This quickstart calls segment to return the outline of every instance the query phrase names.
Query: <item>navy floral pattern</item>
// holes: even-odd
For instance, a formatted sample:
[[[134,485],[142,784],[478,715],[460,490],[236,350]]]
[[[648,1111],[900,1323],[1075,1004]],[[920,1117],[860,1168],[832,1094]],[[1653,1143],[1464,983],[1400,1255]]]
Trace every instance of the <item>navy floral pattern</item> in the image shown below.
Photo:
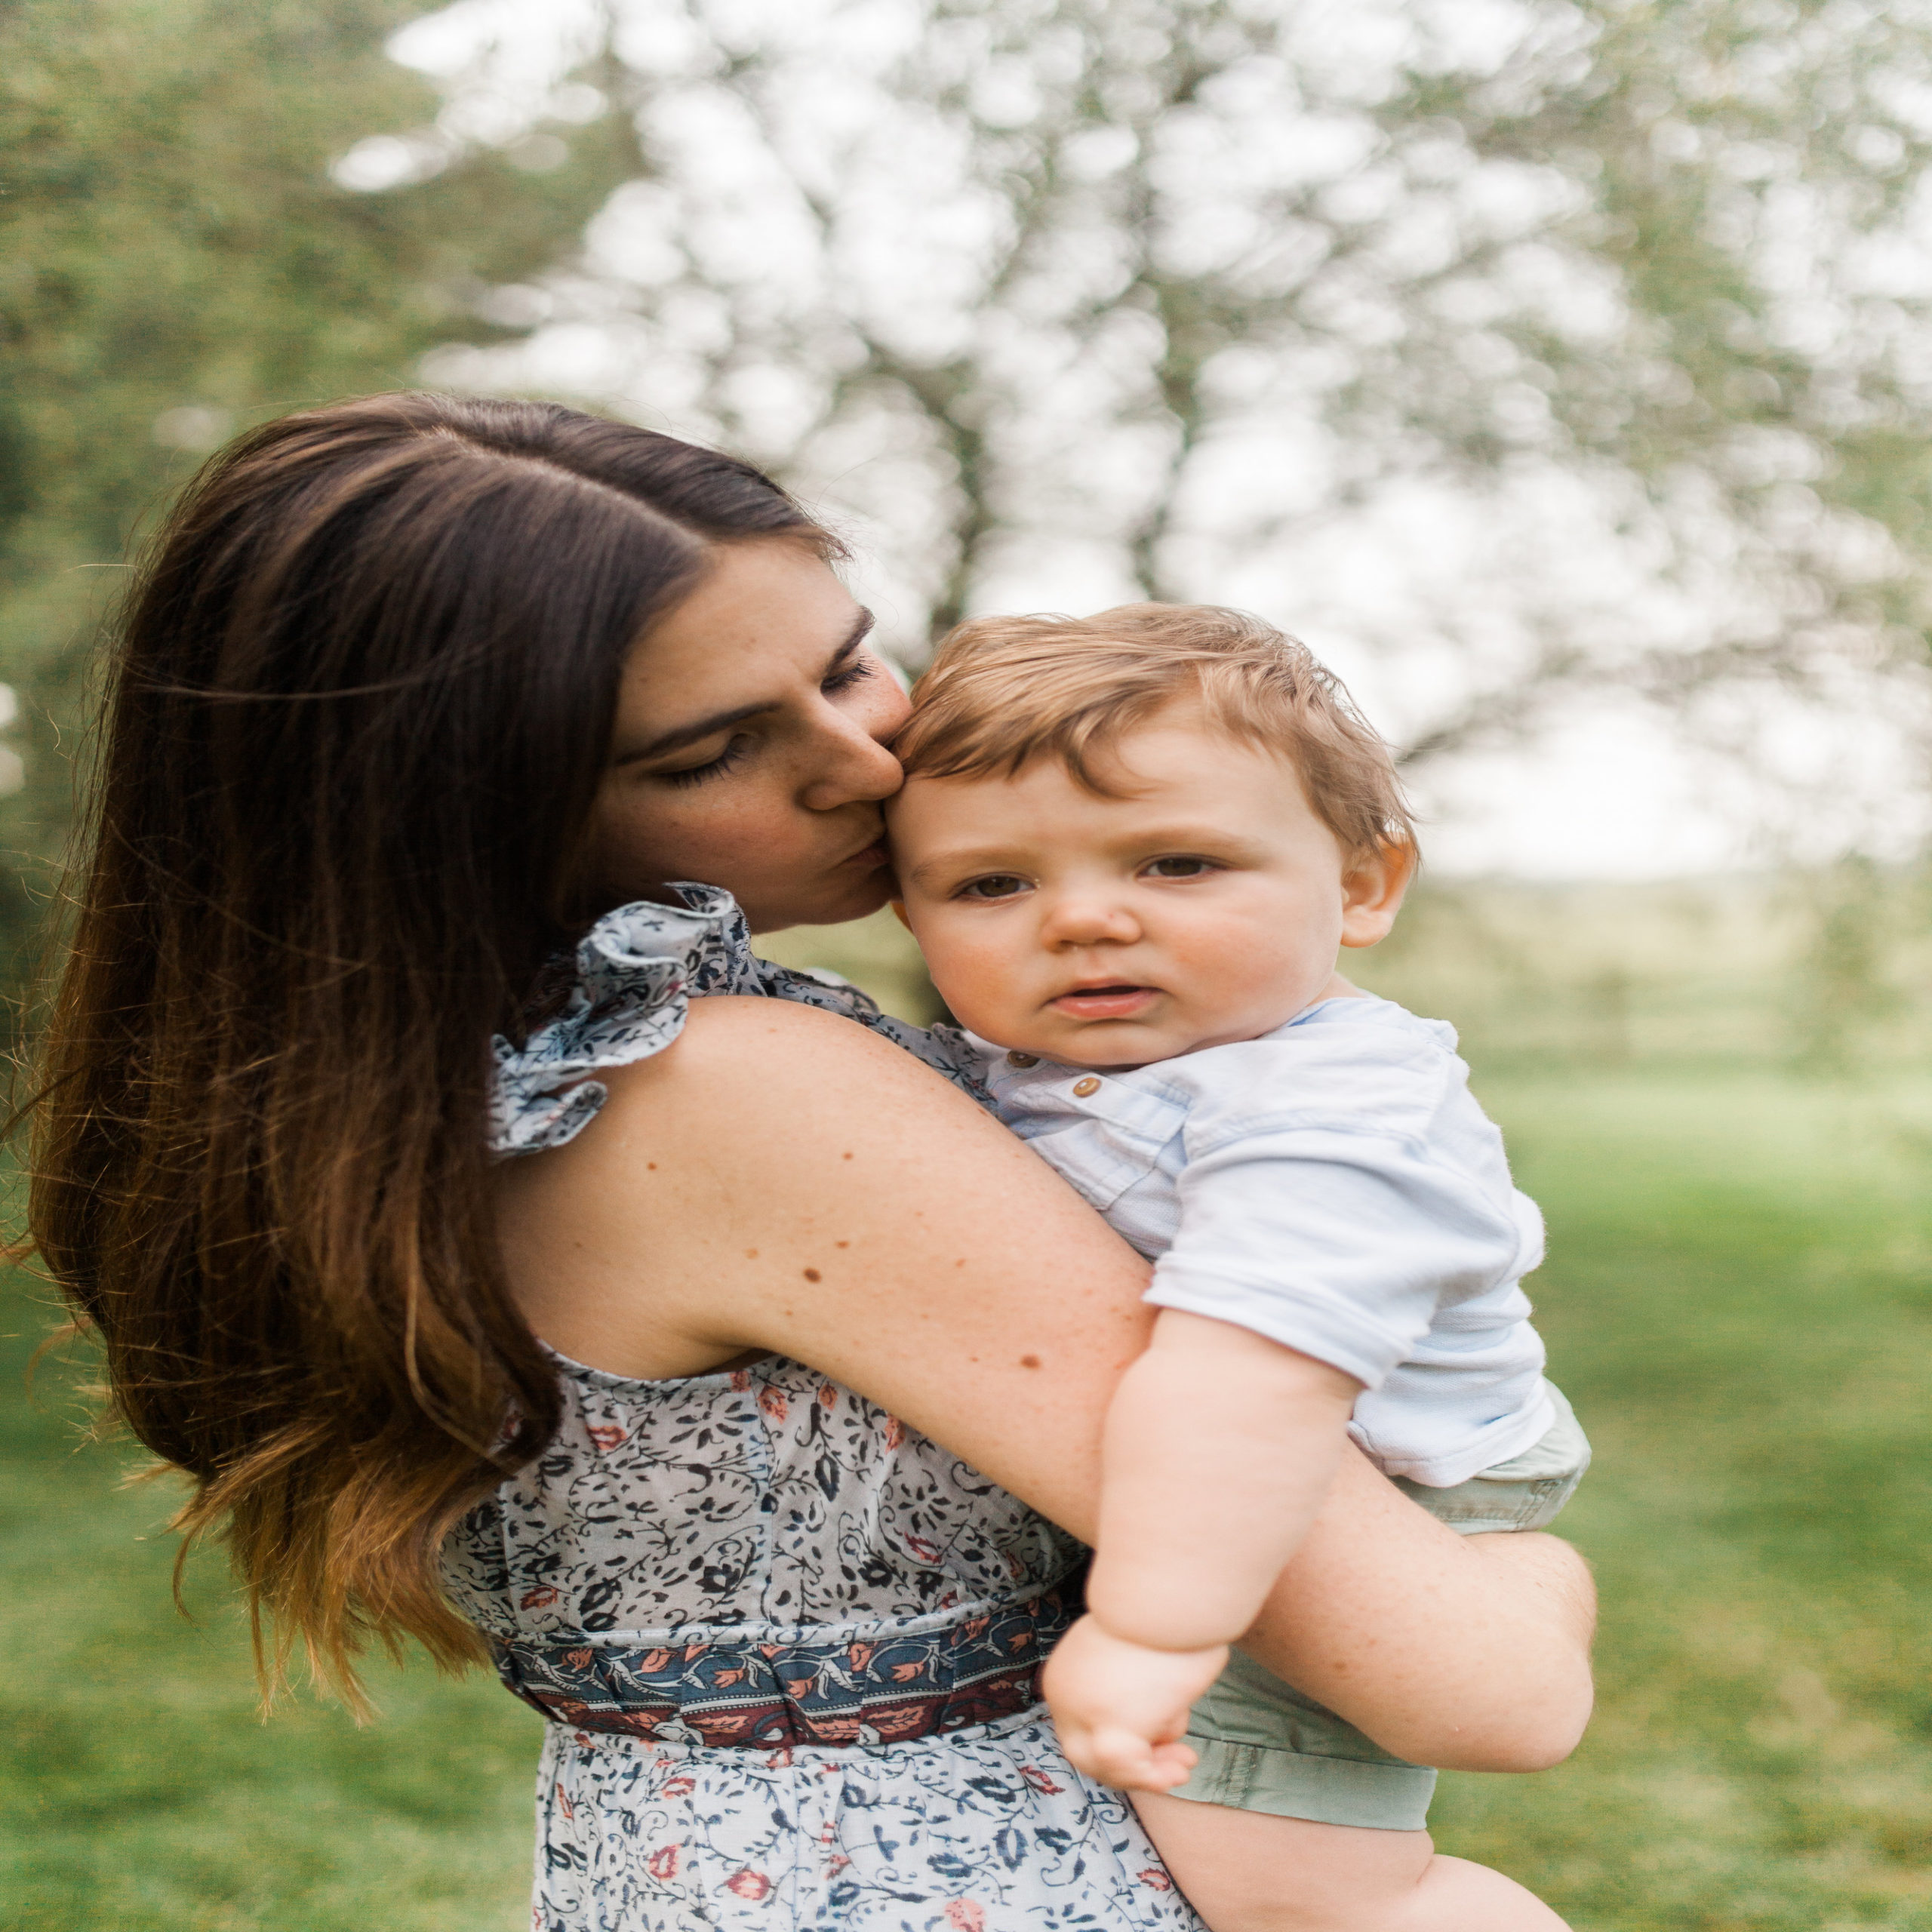
[[[1203,1932],[1121,1795],[1086,1783],[1066,1761],[1032,1689],[1035,1662],[1076,1609],[1084,1548],[934,1442],[802,1364],[772,1357],[743,1370],[666,1382],[637,1382],[558,1358],[565,1418],[547,1451],[469,1512],[445,1546],[451,1597],[490,1640],[506,1684],[550,1717],[538,1780],[534,1932]],[[580,980],[559,1016],[519,1051],[500,1041],[494,1145],[506,1154],[559,1144],[602,1104],[595,1069],[644,1057],[675,1038],[691,994],[732,991],[804,999],[881,1030],[973,1091],[964,1041],[884,1020],[863,994],[759,962],[726,895],[684,887],[685,907],[628,907],[601,921],[577,955]]]

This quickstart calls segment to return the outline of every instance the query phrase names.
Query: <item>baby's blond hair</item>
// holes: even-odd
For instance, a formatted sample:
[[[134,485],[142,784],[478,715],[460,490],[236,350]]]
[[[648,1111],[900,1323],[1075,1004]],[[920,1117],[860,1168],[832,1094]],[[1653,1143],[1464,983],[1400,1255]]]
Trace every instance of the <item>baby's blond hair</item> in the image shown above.
[[[1181,697],[1196,699],[1211,728],[1287,756],[1299,774],[1309,804],[1352,858],[1393,844],[1414,849],[1414,826],[1389,748],[1355,709],[1340,681],[1300,642],[1251,614],[1223,607],[1146,604],[1122,605],[1084,619],[1054,615],[985,617],[964,622],[947,635],[915,691],[914,712],[892,745],[910,777],[1011,777],[1039,756],[1056,756],[1080,783],[1100,795],[1118,795],[1094,764],[1124,733]]]

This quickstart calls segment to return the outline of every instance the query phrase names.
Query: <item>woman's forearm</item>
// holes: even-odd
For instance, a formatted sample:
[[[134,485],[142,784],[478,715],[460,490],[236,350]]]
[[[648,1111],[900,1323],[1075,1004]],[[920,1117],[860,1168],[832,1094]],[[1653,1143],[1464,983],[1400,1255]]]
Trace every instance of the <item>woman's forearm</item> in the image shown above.
[[[1408,1759],[1445,1768],[1497,1771],[1540,1770],[1562,1761],[1580,1740],[1592,1706],[1589,1648],[1595,1623],[1595,1591],[1587,1567],[1574,1548],[1553,1536],[1524,1533],[1458,1537],[1403,1496],[1352,1449],[1314,1525],[1242,1645],[1266,1667],[1341,1713],[1385,1748]]]

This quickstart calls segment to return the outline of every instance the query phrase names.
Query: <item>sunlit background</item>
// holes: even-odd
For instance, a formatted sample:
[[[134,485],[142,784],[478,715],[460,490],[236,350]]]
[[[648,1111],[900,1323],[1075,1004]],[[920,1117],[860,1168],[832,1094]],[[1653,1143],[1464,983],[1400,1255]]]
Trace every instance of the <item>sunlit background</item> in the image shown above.
[[[1594,1932],[1932,1927],[1932,1681],[1927,1678],[1926,1157],[1931,1152],[1932,3],[1913,0],[470,0],[429,14],[388,0],[14,0],[0,23],[0,951],[15,988],[58,941],[57,866],[76,792],[97,627],[170,492],[236,429],[318,398],[414,383],[560,396],[752,456],[851,540],[854,583],[909,672],[959,616],[1163,598],[1241,604],[1304,636],[1399,746],[1425,821],[1426,882],[1369,983],[1454,1022],[1553,1233],[1538,1296],[1555,1361],[1603,1453],[1566,1526],[1599,1564],[1607,1601],[1604,1717],[1575,1764],[1542,1780],[1446,1782],[1442,1842],[1513,1869]],[[214,1562],[190,1572],[197,1625],[171,1620],[161,1491],[113,1492],[118,1451],[78,1454],[57,1371],[0,1421],[1,1715],[15,1748],[0,1780],[5,1923],[38,1928],[474,1928],[520,1924],[528,1716],[492,1691],[404,1676],[372,1732],[307,1703],[257,1728],[241,1639]],[[881,922],[775,939],[783,957],[849,971],[915,1017],[931,999],[903,935]],[[47,1323],[29,1287],[11,1325],[21,1359]]]

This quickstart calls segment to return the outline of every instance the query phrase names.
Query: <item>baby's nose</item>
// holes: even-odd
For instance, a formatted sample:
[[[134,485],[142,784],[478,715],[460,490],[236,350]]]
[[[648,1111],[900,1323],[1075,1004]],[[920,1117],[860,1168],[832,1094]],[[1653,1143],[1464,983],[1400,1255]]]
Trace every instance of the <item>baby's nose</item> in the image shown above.
[[[1139,924],[1125,906],[1104,895],[1068,895],[1057,900],[1049,912],[1046,934],[1050,943],[1064,944],[1129,942],[1140,936]]]

